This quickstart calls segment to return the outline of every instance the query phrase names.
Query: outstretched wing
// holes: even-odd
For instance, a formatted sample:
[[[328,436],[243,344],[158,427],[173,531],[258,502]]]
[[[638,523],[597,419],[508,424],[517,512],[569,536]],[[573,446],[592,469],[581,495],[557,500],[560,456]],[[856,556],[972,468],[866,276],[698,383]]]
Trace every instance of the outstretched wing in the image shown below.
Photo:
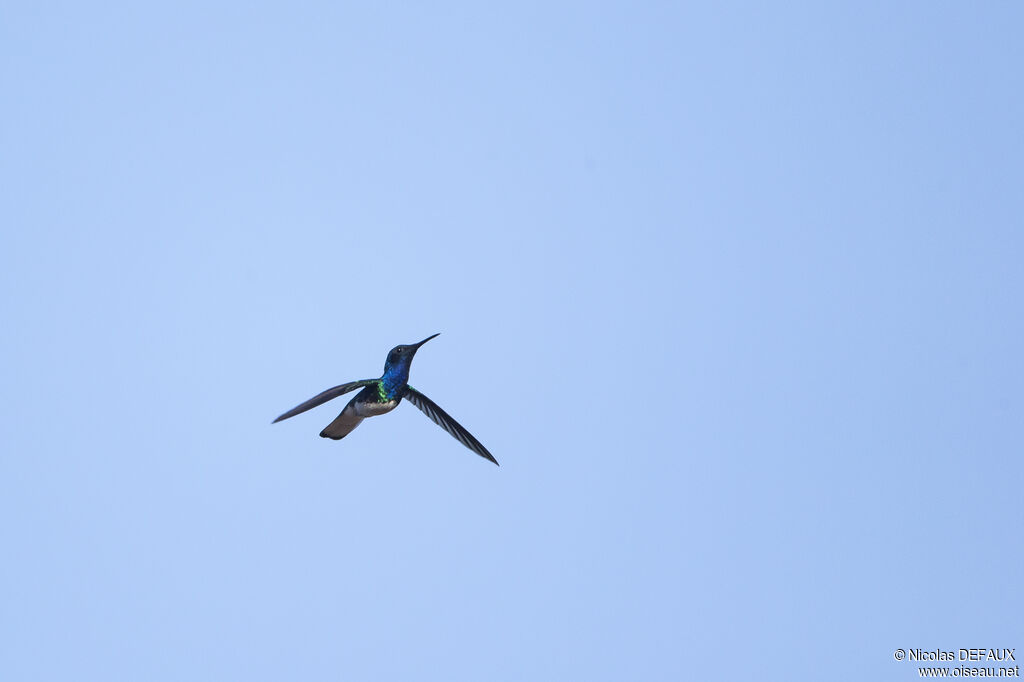
[[[290,418],[353,390],[377,383],[376,379],[364,380],[346,383],[326,390],[312,398],[276,418],[272,423],[276,423],[283,420]]]
[[[406,391],[403,397],[414,405],[438,425],[472,451],[497,465],[497,461],[479,441],[454,419],[429,398],[415,389],[411,386],[407,386]]]

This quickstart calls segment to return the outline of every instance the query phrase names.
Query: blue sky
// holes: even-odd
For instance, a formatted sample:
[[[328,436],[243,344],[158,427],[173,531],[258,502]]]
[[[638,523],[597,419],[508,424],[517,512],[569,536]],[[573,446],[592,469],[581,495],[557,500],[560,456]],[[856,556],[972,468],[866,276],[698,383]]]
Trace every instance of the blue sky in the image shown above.
[[[1024,417],[1022,174],[1021,8],[1016,3],[907,3],[899,4],[590,3],[6,4],[0,10],[0,281],[3,293],[0,490],[1,678],[15,680],[444,680],[915,679],[913,664],[893,661],[895,648],[1024,647],[1021,426]],[[411,381],[469,428],[502,462],[499,469],[472,454],[407,404],[336,443],[316,436],[344,405],[341,400],[272,427],[273,417],[328,386],[379,374],[388,348],[441,332],[414,360]]]

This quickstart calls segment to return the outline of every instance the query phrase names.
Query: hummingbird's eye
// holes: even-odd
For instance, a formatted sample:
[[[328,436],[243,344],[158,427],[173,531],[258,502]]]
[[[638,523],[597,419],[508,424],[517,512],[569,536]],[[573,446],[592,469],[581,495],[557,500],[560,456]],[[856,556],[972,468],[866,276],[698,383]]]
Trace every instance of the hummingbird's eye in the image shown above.
[[[404,349],[401,347],[399,347],[395,349],[396,354],[400,354],[402,353]]]

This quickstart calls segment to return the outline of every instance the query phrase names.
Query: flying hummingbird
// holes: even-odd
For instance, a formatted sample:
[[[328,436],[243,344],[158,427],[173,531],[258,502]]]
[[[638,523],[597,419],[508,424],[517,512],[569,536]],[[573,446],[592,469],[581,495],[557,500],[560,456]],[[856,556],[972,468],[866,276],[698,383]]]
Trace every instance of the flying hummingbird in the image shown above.
[[[439,335],[435,334],[415,344],[395,346],[388,354],[383,375],[377,379],[368,379],[346,383],[326,390],[276,418],[273,423],[290,418],[358,388],[363,388],[330,424],[321,431],[320,436],[337,440],[346,436],[366,418],[381,415],[394,410],[404,397],[438,425],[472,451],[497,465],[497,461],[479,441],[455,420],[429,398],[408,384],[408,377],[413,356],[423,344]]]

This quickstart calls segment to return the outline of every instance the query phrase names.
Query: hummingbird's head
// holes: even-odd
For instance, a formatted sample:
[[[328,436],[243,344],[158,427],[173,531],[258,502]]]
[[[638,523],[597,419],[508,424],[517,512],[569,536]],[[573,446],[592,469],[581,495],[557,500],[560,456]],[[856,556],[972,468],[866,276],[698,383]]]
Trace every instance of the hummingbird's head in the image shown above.
[[[416,352],[423,344],[440,334],[434,334],[417,343],[409,345],[401,345],[394,347],[389,353],[385,365],[385,373],[397,372],[401,372],[407,375],[412,359]]]

